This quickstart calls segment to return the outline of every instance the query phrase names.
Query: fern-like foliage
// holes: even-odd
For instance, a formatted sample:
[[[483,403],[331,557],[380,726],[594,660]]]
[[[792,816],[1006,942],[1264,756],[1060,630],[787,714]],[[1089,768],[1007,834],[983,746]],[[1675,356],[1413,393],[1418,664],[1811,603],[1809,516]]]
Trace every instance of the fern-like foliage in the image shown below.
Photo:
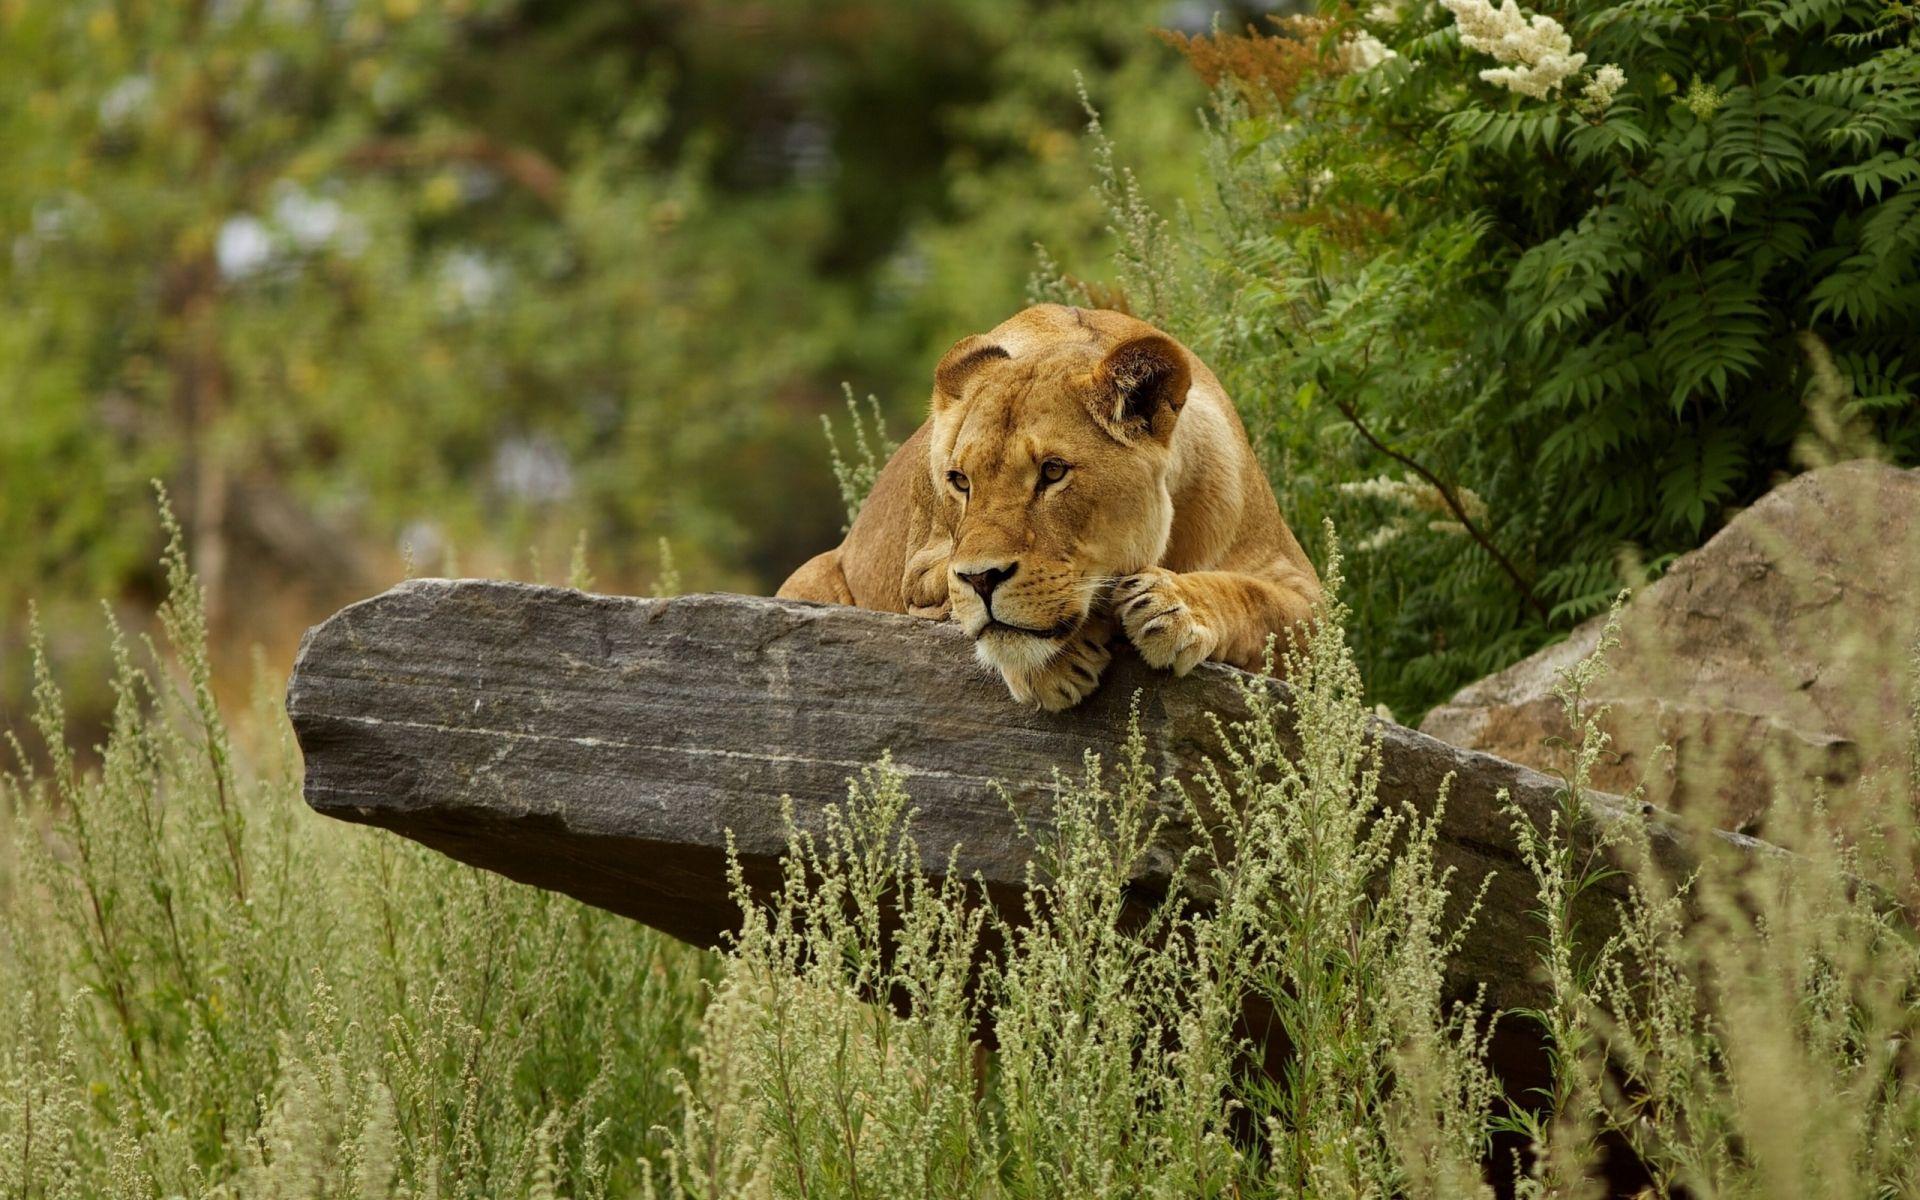
[[[1578,0],[1542,11],[1561,23],[1586,66],[1540,97],[1482,77],[1496,60],[1465,46],[1447,8],[1404,3],[1321,6],[1322,58],[1290,76],[1284,118],[1226,86],[1217,109],[1213,219],[1194,219],[1181,270],[1204,261],[1216,285],[1190,287],[1191,310],[1163,315],[1223,367],[1261,437],[1291,518],[1308,528],[1333,515],[1354,543],[1355,630],[1372,689],[1404,717],[1605,608],[1623,548],[1656,563],[1693,547],[1800,461],[1793,450],[1808,424],[1809,345],[1821,346],[1842,411],[1831,418],[1899,461],[1920,461],[1920,31],[1913,7],[1881,0],[1775,0],[1735,7],[1707,0]],[[1338,486],[1397,469],[1406,458],[1486,500],[1482,531],[1512,564],[1510,570],[1448,522],[1412,520]],[[1156,296],[1150,247],[1122,261],[1121,284]],[[1345,49],[1373,39],[1395,54],[1365,67]]]

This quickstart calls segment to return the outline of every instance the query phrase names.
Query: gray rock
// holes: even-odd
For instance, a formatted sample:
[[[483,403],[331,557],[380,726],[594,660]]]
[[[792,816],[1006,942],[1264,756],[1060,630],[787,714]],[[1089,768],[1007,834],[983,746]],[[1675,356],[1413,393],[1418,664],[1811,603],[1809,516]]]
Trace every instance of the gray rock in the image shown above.
[[[289,689],[289,709],[306,761],[306,799],[321,814],[391,829],[459,859],[633,918],[691,942],[710,946],[737,922],[723,867],[729,834],[752,881],[770,881],[785,845],[778,798],[791,795],[800,824],[818,829],[823,807],[845,800],[848,778],[889,750],[906,775],[925,868],[938,873],[956,845],[959,871],[1017,912],[1028,854],[1009,807],[1044,823],[1056,769],[1074,772],[1089,748],[1115,762],[1136,690],[1142,729],[1163,773],[1186,779],[1217,746],[1209,714],[1244,715],[1243,673],[1212,664],[1176,680],[1123,653],[1097,695],[1065,715],[1018,707],[973,661],[970,643],[953,626],[847,608],[725,595],[636,600],[502,582],[415,580],[339,612],[306,635]],[[1520,766],[1381,722],[1381,798],[1430,808],[1445,776],[1455,777],[1442,829],[1442,852],[1467,896],[1492,874],[1483,914],[1456,965],[1460,993],[1482,984],[1501,1007],[1534,1001],[1533,894],[1498,796],[1503,790],[1540,822],[1555,803],[1557,782]],[[1164,892],[1188,831],[1176,825],[1137,874],[1142,899]],[[1599,819],[1620,819],[1622,801],[1593,797]],[[1662,834],[1663,853],[1678,855],[1678,839]],[[1724,839],[1742,853],[1755,843]]]
[[[1726,828],[1761,832],[1775,796],[1811,799],[1815,782],[1844,791],[1870,771],[1902,765],[1908,747],[1907,658],[1920,635],[1920,472],[1859,460],[1808,472],[1776,488],[1739,515],[1700,549],[1679,558],[1662,578],[1636,595],[1623,614],[1621,642],[1588,699],[1611,709],[1604,722],[1613,750],[1591,782],[1623,791],[1644,781],[1650,802],[1695,813]],[[1605,622],[1596,618],[1559,643],[1464,689],[1427,715],[1420,728],[1451,743],[1546,769],[1564,769],[1566,756],[1555,745],[1570,732],[1553,689],[1561,672],[1592,650]]]

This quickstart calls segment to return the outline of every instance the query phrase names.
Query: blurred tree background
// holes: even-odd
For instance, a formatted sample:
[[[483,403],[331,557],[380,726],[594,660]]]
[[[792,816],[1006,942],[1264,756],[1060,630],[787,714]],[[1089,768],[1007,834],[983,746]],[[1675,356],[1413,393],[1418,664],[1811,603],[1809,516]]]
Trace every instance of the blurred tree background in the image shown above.
[[[1792,470],[1860,453],[1920,461],[1920,22],[1890,0],[1769,0],[1728,20],[1707,0],[1571,5],[1511,46],[1484,33],[1510,18],[1481,0],[1383,0],[1366,8],[1130,0],[784,0],[0,0],[0,718],[19,709],[29,599],[72,678],[104,678],[93,608],[104,596],[133,624],[158,598],[154,478],[173,493],[210,595],[218,656],[230,672],[256,643],[279,665],[306,623],[411,571],[562,579],[582,556],[606,590],[649,591],[671,571],[682,587],[764,591],[836,536],[845,516],[819,424],[847,388],[874,395],[900,437],[921,417],[930,365],[954,338],[990,327],[1034,296],[1132,309],[1184,339],[1215,366],[1242,409],[1288,516],[1316,554],[1325,518],[1351,543],[1352,636],[1372,695],[1404,719],[1602,611],[1621,583],[1648,579]]]
[[[0,551],[0,698],[22,696],[26,606],[36,600],[57,661],[99,655],[98,600],[144,613],[158,595],[154,478],[171,488],[211,595],[218,645],[287,651],[297,630],[332,606],[416,572],[561,576],[580,536],[603,588],[645,590],[665,538],[688,587],[766,588],[837,535],[842,518],[818,422],[848,385],[875,394],[902,430],[918,420],[930,364],[954,337],[992,325],[1022,303],[1037,241],[1097,261],[1108,233],[1079,135],[1087,120],[1075,75],[1143,159],[1156,195],[1174,201],[1199,178],[1193,114],[1206,90],[1148,30],[1167,23],[1205,28],[1214,7],[1135,3],[614,0],[3,0],[0,10]]]

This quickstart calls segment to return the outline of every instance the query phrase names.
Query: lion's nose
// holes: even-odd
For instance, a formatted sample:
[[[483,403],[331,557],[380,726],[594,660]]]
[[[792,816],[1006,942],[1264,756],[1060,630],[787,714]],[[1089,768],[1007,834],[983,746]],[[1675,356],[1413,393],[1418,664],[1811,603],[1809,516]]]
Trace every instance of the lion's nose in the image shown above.
[[[1014,575],[1019,564],[1015,562],[999,566],[990,566],[971,571],[956,570],[955,574],[975,590],[984,601],[990,600],[993,591],[1003,582]]]

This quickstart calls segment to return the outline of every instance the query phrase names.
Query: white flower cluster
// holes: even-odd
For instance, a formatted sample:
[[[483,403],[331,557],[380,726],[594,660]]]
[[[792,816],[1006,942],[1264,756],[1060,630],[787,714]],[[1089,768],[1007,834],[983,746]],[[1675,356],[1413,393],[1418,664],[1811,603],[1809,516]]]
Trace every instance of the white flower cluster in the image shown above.
[[[1616,94],[1626,84],[1626,75],[1616,64],[1606,64],[1596,70],[1582,91],[1584,105],[1588,111],[1596,114],[1603,113],[1609,108]]]
[[[1696,77],[1692,82],[1681,102],[1701,120],[1709,120],[1725,103],[1726,95],[1712,85]]]
[[[1398,56],[1396,52],[1368,32],[1362,31],[1348,36],[1340,45],[1339,54],[1342,67],[1350,73],[1364,72]]]
[[[1536,14],[1529,20],[1512,0],[1505,0],[1497,10],[1488,0],[1439,0],[1455,16],[1463,46],[1493,56],[1502,66],[1479,72],[1482,79],[1536,99],[1544,99],[1585,66],[1586,54],[1573,52],[1571,40],[1557,20]]]
[[[1390,27],[1398,25],[1402,18],[1402,0],[1380,0],[1366,10],[1364,17],[1371,24]]]
[[[1399,539],[1406,530],[1401,524],[1383,524],[1357,543],[1356,549],[1362,553],[1371,553],[1378,552]]]
[[[1346,495],[1386,501],[1413,507],[1420,494],[1420,486],[1409,480],[1397,480],[1385,474],[1370,479],[1343,482],[1335,485],[1337,491]]]
[[[1336,490],[1346,495],[1375,500],[1411,513],[1425,512],[1439,514],[1440,518],[1424,522],[1430,531],[1451,534],[1464,534],[1467,529],[1454,518],[1452,507],[1438,489],[1423,481],[1408,477],[1397,479],[1382,474],[1374,478],[1337,484]],[[1377,551],[1394,542],[1410,528],[1404,517],[1386,521],[1356,545],[1361,552]],[[1470,519],[1477,520],[1486,515],[1485,501],[1471,489],[1458,487],[1453,495]]]
[[[1438,489],[1427,483],[1409,476],[1397,479],[1383,474],[1374,478],[1337,484],[1336,490],[1346,495],[1382,501],[1407,510],[1451,514],[1452,509]],[[1454,494],[1461,506],[1471,518],[1477,519],[1486,513],[1484,501],[1470,488],[1457,488]]]

